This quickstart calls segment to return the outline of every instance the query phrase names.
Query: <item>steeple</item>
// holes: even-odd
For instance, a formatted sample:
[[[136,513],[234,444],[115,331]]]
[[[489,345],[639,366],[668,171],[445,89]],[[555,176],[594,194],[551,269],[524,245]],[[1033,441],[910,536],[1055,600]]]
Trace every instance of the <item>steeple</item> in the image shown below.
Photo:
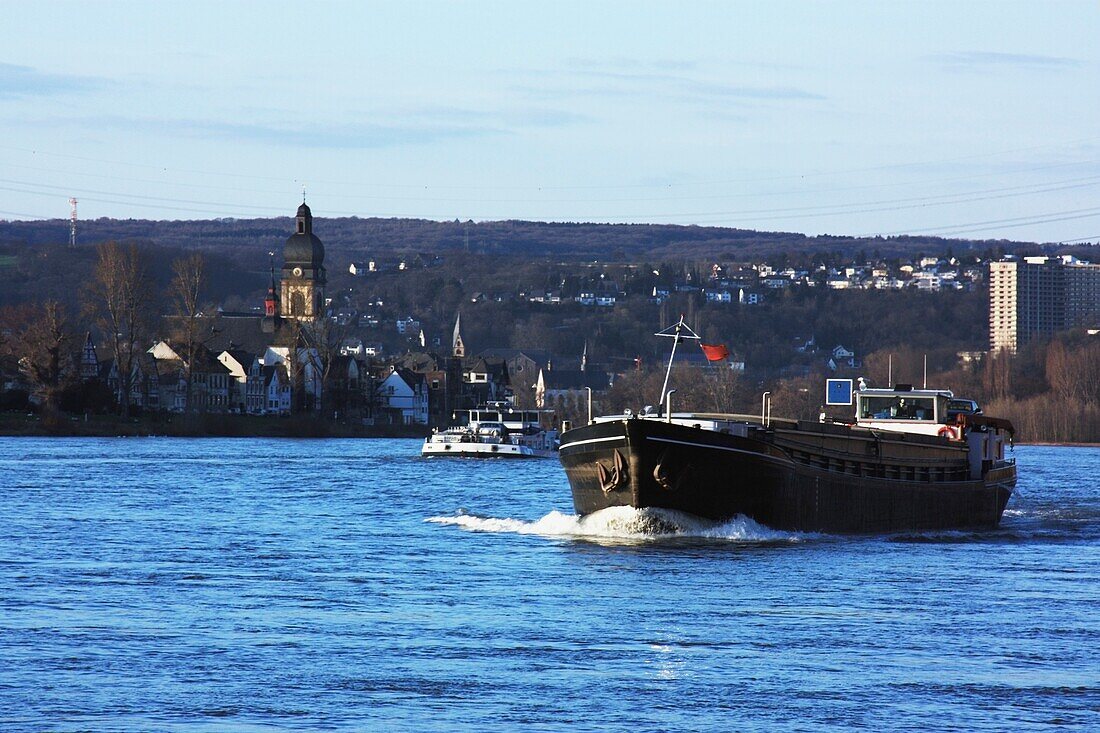
[[[460,331],[460,322],[461,316],[459,312],[456,318],[452,341],[452,355],[457,358],[464,358],[466,354],[465,346]]]
[[[580,365],[580,371],[586,371],[588,358],[587,347],[587,339],[585,339],[584,344]]]
[[[284,261],[281,273],[280,295],[276,303],[278,315],[287,319],[292,318],[304,322],[314,322],[324,315],[324,288],[327,279],[324,264],[324,247],[321,241],[312,231],[313,217],[308,205],[304,202],[297,208],[295,230],[287,240],[283,251]]]
[[[96,378],[99,373],[99,363],[94,342],[89,331],[86,335],[86,340],[83,348],[81,360],[81,378],[85,381]]]
[[[269,253],[272,260],[270,266],[270,283],[264,303],[265,311],[265,317],[272,318],[277,315],[277,289],[274,275],[273,252]]]
[[[312,216],[311,211],[303,198],[303,202],[297,210],[296,219],[296,233],[301,234],[308,235],[312,234]]]

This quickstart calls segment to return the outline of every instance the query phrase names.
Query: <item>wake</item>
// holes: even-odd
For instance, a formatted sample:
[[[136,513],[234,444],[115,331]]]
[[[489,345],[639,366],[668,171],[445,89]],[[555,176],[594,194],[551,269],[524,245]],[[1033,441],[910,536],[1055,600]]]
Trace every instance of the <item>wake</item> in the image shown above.
[[[710,521],[678,511],[654,508],[611,507],[584,516],[572,515],[554,511],[533,522],[509,518],[490,518],[464,514],[430,517],[425,522],[456,526],[474,532],[508,533],[554,537],[569,537],[600,540],[647,541],[675,539],[700,539],[752,543],[793,543],[805,540],[810,535],[773,530],[741,515],[724,522]]]

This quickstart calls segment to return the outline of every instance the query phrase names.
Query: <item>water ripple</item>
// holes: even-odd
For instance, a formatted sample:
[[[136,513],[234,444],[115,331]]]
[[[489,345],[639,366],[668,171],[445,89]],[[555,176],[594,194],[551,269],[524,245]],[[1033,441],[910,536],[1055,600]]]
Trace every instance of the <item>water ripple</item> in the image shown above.
[[[719,524],[668,511],[616,509],[581,518],[573,514],[565,477],[556,462],[421,461],[417,441],[124,439],[0,439],[0,723],[6,731],[452,731],[942,729],[970,731],[1100,729],[1100,450],[1020,447],[1021,483],[999,530],[902,534],[885,537],[843,537],[777,532],[742,517]]]

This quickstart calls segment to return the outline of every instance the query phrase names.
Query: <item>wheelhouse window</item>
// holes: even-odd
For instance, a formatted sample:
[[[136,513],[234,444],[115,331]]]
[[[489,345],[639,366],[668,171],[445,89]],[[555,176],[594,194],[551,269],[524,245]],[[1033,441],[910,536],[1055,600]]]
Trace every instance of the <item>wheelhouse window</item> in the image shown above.
[[[859,419],[868,420],[935,420],[934,398],[928,397],[894,396],[860,396],[860,404]]]

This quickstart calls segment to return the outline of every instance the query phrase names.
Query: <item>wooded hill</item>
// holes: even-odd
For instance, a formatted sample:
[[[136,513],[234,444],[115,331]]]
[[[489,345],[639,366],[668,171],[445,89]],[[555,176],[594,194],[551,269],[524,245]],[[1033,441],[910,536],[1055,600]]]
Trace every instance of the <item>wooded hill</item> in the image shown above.
[[[830,255],[849,259],[862,252],[871,257],[913,257],[922,254],[964,253],[998,249],[1007,252],[1039,250],[1038,244],[997,240],[972,240],[906,236],[862,238],[829,235],[811,236],[788,232],[768,232],[722,227],[640,224],[558,223],[519,221],[433,221],[418,219],[338,218],[317,217],[313,227],[330,254],[343,258],[381,257],[456,251],[487,254],[629,262],[675,258],[726,261],[760,260],[782,256],[798,257]],[[78,222],[78,246],[85,246],[107,241],[149,243],[171,248],[200,249],[254,262],[265,260],[267,251],[277,250],[294,227],[291,216],[260,219],[176,220],[171,221],[100,219]],[[60,219],[40,221],[0,221],[0,245],[43,245],[69,242],[69,221]]]

